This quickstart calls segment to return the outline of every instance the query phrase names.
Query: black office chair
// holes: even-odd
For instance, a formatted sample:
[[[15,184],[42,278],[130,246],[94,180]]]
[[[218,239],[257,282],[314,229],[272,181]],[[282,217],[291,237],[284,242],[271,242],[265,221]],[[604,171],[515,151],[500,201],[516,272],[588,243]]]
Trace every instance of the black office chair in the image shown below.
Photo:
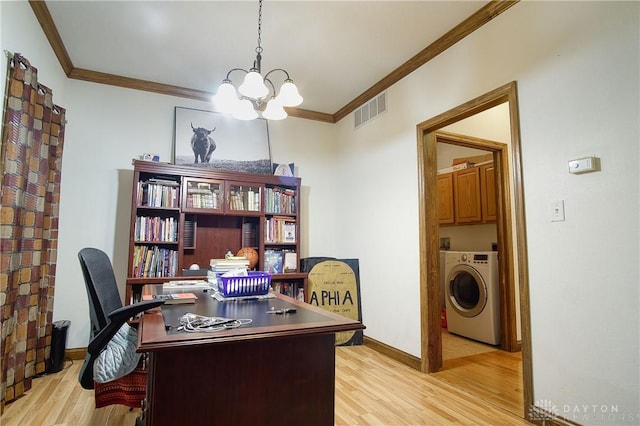
[[[96,359],[123,324],[136,315],[144,311],[161,305],[164,301],[144,301],[125,306],[122,304],[111,262],[105,252],[95,248],[83,248],[78,254],[86,286],[89,301],[91,325],[90,338],[86,356],[79,375],[80,384],[85,389],[94,389],[94,363]]]

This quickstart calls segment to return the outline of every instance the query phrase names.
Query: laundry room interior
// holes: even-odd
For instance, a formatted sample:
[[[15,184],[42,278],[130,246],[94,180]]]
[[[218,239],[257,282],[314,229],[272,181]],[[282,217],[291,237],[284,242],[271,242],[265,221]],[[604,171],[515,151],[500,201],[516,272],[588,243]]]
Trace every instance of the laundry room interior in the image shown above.
[[[508,249],[498,247],[498,227],[496,213],[496,188],[493,151],[477,149],[453,143],[444,139],[437,139],[437,185],[439,197],[440,293],[440,306],[442,322],[442,340],[443,360],[459,358],[479,353],[504,349],[500,338],[502,325],[501,316],[501,299],[498,251]],[[502,105],[444,128],[444,132],[462,136],[469,135],[470,140],[481,137],[509,145],[510,132],[507,108]],[[517,283],[511,282],[504,284],[512,287],[516,296],[514,301],[517,314],[515,318],[518,342],[520,339],[519,296]],[[462,203],[472,207],[466,212]],[[450,216],[446,213],[451,208]]]

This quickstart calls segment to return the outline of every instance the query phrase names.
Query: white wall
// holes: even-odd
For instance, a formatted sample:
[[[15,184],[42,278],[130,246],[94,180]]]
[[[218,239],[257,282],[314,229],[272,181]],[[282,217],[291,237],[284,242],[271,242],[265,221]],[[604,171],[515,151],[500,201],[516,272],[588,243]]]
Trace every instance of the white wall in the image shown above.
[[[516,79],[518,83],[530,280],[534,396],[539,405],[558,408],[559,414],[583,424],[635,424],[640,421],[638,284],[639,234],[638,200],[639,82],[639,4],[635,2],[521,2],[388,90],[388,112],[354,131],[351,116],[339,123],[340,157],[343,190],[339,194],[342,211],[342,254],[360,258],[363,314],[367,335],[412,354],[420,356],[418,228],[416,124]],[[602,172],[578,176],[567,174],[567,160],[595,154],[602,159]],[[550,222],[549,206],[553,200],[565,200],[566,222]],[[604,409],[618,413],[601,415]]]
[[[639,3],[594,2],[561,4],[551,8],[529,5],[518,13],[539,25],[538,42],[530,36],[523,47],[535,58],[519,87],[530,271],[535,399],[553,401],[568,418],[584,424],[636,424],[640,423],[639,368],[639,234],[639,104]],[[595,154],[602,159],[602,171],[585,175],[569,175],[566,161]],[[550,202],[565,200],[566,222],[550,222]],[[579,404],[598,404],[597,408],[570,411]],[[619,412],[611,416],[601,414],[608,407],[615,407]],[[540,40],[547,45],[539,50]]]
[[[416,124],[513,80],[518,81],[528,243],[535,400],[541,405],[554,404],[561,414],[583,424],[633,424],[639,421],[639,318],[638,313],[639,161],[639,4],[635,2],[521,2],[388,90],[388,111],[355,131],[350,116],[335,126],[292,118],[270,127],[274,161],[296,163],[306,191],[309,228],[303,255],[360,258],[363,316],[368,336],[415,355],[420,355],[419,268]],[[2,48],[23,53],[40,69],[40,79],[53,88],[56,101],[69,110],[63,174],[58,274],[54,319],[72,319],[68,347],[85,347],[88,331],[86,297],[75,253],[90,243],[105,248],[113,258],[120,280],[124,277],[130,196],[130,158],[152,148],[166,158],[170,155],[173,105],[204,108],[203,103],[76,81],[65,81],[27,3],[0,2],[2,17]],[[602,172],[578,176],[567,174],[567,160],[593,154],[602,158]],[[565,200],[567,221],[550,223],[548,209],[551,200]],[[616,417],[602,416],[598,410],[615,405]],[[8,36],[19,29],[26,30],[28,37]]]
[[[289,163],[294,162],[296,176],[302,177],[301,224],[301,257],[334,256],[340,241],[332,231],[338,218],[339,207],[334,196],[339,187],[336,172],[337,141],[335,125],[288,117],[285,121],[269,122],[272,157],[274,162]]]

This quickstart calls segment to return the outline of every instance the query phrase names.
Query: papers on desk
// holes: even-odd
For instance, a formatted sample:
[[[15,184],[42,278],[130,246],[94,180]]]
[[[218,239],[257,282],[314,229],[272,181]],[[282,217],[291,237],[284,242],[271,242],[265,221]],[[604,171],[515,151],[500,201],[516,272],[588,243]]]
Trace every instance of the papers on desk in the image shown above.
[[[206,280],[175,280],[173,281],[169,281],[163,284],[163,292],[171,291],[176,290],[209,290],[215,286]]]
[[[274,298],[276,297],[274,293],[270,292],[266,294],[262,295],[241,296],[233,297],[226,297],[220,292],[217,291],[210,296],[220,302],[238,301],[257,300],[264,300]]]

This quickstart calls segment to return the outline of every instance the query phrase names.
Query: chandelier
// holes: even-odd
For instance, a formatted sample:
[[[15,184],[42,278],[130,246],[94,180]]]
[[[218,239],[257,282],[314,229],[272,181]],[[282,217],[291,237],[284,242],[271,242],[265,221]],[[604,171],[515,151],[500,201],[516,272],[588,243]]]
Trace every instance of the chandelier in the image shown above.
[[[292,107],[300,105],[303,100],[287,71],[281,68],[274,69],[266,73],[263,78],[261,71],[262,49],[261,44],[262,0],[259,0],[258,27],[258,34],[255,60],[252,68],[248,71],[241,68],[232,68],[227,74],[213,99],[220,112],[230,114],[237,119],[250,120],[257,118],[260,110],[263,118],[271,120],[280,120],[288,117],[284,107]],[[230,77],[235,71],[241,71],[245,73],[244,82],[236,89]],[[281,86],[277,93],[271,76],[279,72],[284,74],[284,82]]]

